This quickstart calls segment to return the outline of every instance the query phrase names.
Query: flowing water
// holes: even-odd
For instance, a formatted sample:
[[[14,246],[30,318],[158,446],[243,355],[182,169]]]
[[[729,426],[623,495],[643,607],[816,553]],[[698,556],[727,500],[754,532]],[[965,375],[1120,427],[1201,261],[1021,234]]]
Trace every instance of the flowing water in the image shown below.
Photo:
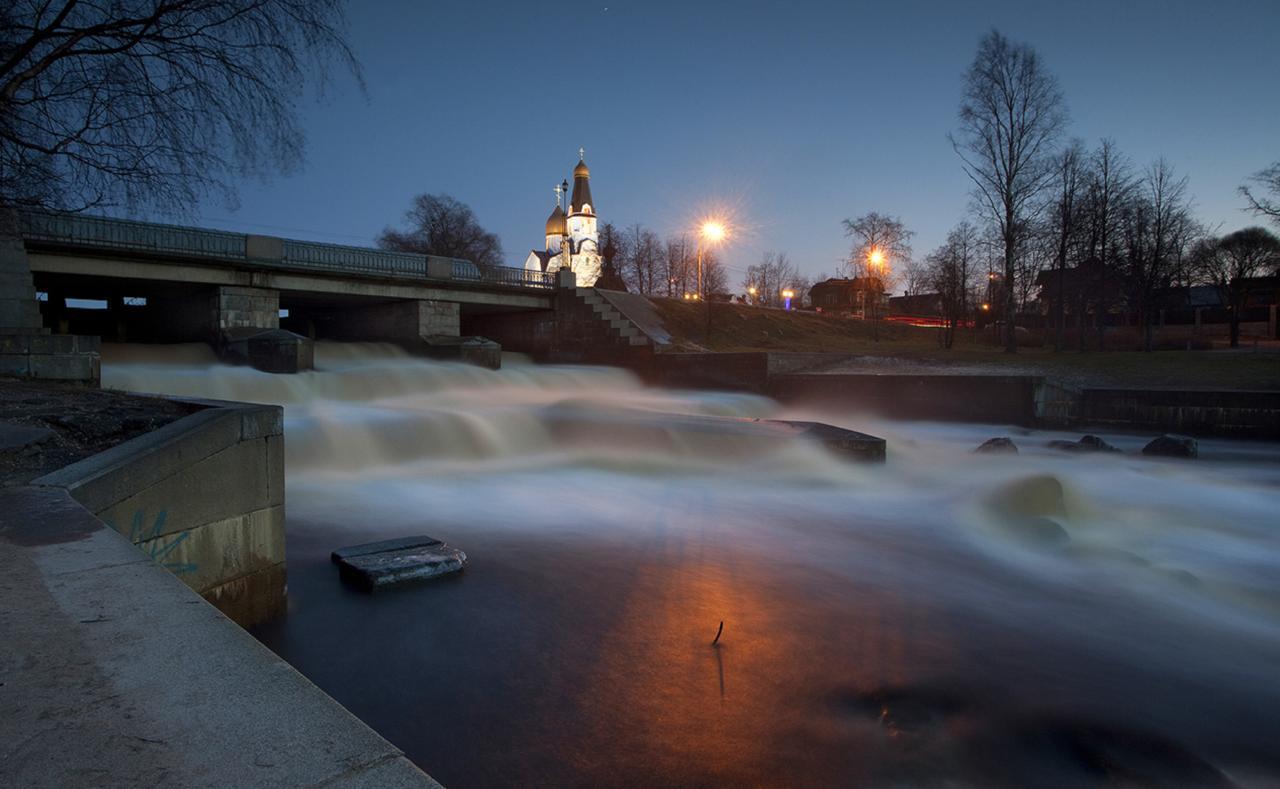
[[[1280,786],[1280,447],[1205,440],[1199,461],[1156,460],[1136,455],[1145,437],[1107,435],[1125,454],[1073,456],[1043,448],[1056,435],[996,426],[887,422],[849,412],[799,413],[752,395],[649,389],[626,372],[604,368],[536,366],[511,358],[500,372],[413,359],[384,346],[320,345],[315,373],[276,377],[220,364],[202,347],[105,348],[104,386],[286,405],[289,614],[255,634],[447,786],[765,785],[782,786]],[[465,549],[471,561],[460,575],[372,596],[342,587],[327,554],[336,547],[423,532]],[[688,421],[664,426],[654,413],[819,419],[888,438],[885,466],[849,466],[811,445],[700,429]],[[1023,449],[1017,456],[974,455],[974,445],[1006,433]]]

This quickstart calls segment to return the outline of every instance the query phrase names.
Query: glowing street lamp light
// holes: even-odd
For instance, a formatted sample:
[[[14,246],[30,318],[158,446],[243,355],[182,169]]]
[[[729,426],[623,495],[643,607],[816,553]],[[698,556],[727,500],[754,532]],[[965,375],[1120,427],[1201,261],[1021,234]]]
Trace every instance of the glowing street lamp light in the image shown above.
[[[697,251],[697,295],[705,297],[703,278],[703,242],[713,244],[724,240],[729,233],[724,223],[716,220],[706,220],[699,229]]]
[[[878,268],[883,267],[885,260],[885,256],[882,250],[878,247],[873,247],[870,252],[868,258],[871,265]]]
[[[791,303],[795,294],[792,289],[783,289],[780,294],[784,299],[784,309],[789,311],[791,308]]]

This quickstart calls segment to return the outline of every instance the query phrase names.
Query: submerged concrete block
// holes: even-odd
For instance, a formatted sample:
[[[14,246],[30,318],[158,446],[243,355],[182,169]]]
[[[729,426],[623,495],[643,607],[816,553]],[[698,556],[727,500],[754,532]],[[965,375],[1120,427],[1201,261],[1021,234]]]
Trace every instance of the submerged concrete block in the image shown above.
[[[458,361],[492,369],[501,369],[501,345],[483,337],[472,336],[462,337],[442,335],[423,336],[426,356],[443,360]]]
[[[339,566],[340,578],[344,581],[369,591],[426,580],[462,570],[467,558],[465,553],[442,542],[426,536],[416,536],[354,546],[334,551],[331,557]]]
[[[883,463],[886,458],[886,443],[884,439],[855,431],[823,423],[785,420],[767,420],[774,424],[785,425],[795,429],[795,436],[803,440],[818,442],[828,450],[847,460],[859,462]]]
[[[239,363],[246,363],[263,372],[290,374],[314,369],[314,344],[309,338],[286,330],[273,329],[241,336],[226,342],[223,347],[223,355]]]

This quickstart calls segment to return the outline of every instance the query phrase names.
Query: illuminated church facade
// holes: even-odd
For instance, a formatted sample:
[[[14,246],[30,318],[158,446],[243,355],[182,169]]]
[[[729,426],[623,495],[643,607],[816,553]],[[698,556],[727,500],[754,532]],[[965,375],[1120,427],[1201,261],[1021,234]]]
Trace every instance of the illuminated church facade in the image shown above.
[[[575,273],[577,286],[592,287],[600,277],[602,264],[599,246],[597,216],[590,189],[590,172],[584,160],[584,151],[580,149],[580,160],[574,169],[572,190],[567,207],[561,204],[569,189],[567,181],[555,187],[556,205],[545,223],[545,248],[531,250],[524,264],[525,270],[554,273],[567,268]]]

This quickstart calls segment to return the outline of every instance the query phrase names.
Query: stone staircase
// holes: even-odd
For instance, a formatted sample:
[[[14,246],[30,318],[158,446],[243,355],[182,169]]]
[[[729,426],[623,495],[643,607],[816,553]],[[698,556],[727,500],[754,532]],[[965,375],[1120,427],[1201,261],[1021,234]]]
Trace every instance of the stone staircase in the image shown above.
[[[593,288],[575,288],[575,298],[583,305],[589,308],[596,321],[602,325],[603,330],[597,334],[597,338],[621,347],[648,347],[652,345],[646,334],[629,319],[620,312]]]

